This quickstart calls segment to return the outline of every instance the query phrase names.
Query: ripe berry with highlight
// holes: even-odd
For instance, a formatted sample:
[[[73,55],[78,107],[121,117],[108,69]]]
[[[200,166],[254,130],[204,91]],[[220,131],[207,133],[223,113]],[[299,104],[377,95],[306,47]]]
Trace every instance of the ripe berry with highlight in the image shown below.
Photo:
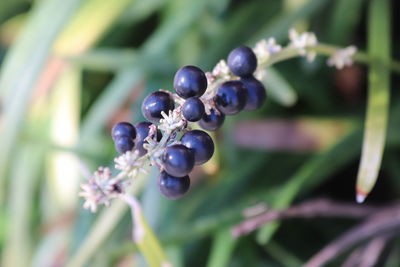
[[[125,136],[129,137],[133,140],[136,136],[136,132],[135,128],[131,123],[127,122],[120,122],[113,126],[111,133],[112,137],[114,141],[120,137]]]
[[[165,197],[173,199],[177,199],[182,197],[189,189],[190,185],[190,179],[188,175],[187,175],[183,177],[176,177],[172,176],[165,172],[162,172],[159,177],[158,184],[160,191]]]
[[[194,164],[194,152],[185,146],[181,144],[176,144],[167,147],[163,155],[163,165],[166,172],[171,175],[177,177],[182,177],[186,175],[192,171]]]
[[[182,144],[190,149],[194,151],[195,165],[199,165],[204,163],[208,161],[212,156],[214,152],[214,144],[212,139],[206,132],[199,130],[193,130],[184,134],[181,139]]]
[[[204,94],[204,93],[207,88],[207,79],[204,72],[200,68],[193,66],[185,66],[180,68],[175,75],[174,80],[174,87],[176,91],[179,96],[186,99],[190,97],[199,97]]]
[[[255,70],[256,70],[257,64],[257,59],[252,49],[246,46],[240,46],[231,51],[228,57],[228,64],[229,68],[233,74],[238,75],[236,76],[244,77],[252,75]]]
[[[145,98],[142,104],[142,112],[145,118],[151,122],[155,123],[159,122],[160,119],[163,118],[161,114],[163,110],[167,115],[169,111],[174,109],[174,101],[170,93],[162,91],[156,91],[149,95]]]

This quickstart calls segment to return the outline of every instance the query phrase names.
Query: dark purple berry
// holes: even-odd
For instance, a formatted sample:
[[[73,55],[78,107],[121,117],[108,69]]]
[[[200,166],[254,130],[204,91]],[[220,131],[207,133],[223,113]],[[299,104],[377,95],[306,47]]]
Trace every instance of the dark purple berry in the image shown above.
[[[185,146],[181,144],[172,145],[167,147],[163,155],[163,163],[165,171],[170,175],[178,177],[182,177],[188,174],[193,169],[194,165],[194,152]]]
[[[227,115],[231,115],[236,114],[243,109],[246,103],[247,99],[247,91],[242,82],[238,81],[229,81],[222,84],[218,90],[214,100],[218,110]]]
[[[162,91],[156,91],[146,97],[143,102],[142,107],[142,112],[145,118],[151,122],[155,123],[159,122],[160,119],[163,118],[161,114],[163,110],[167,115],[169,110],[173,110],[174,108],[174,101],[170,93]]]
[[[193,66],[185,66],[180,68],[175,75],[174,80],[174,87],[178,95],[183,98],[195,97],[195,96],[199,97],[204,94],[207,87],[207,79],[204,73],[200,68]]]
[[[210,109],[210,114],[207,114],[205,113],[202,118],[199,122],[199,125],[204,129],[209,131],[213,131],[219,128],[223,123],[225,119],[225,115],[224,114],[213,109],[211,111]]]
[[[266,96],[266,91],[264,86],[262,83],[252,76],[247,78],[242,78],[241,80],[246,88],[247,90],[247,100],[246,104],[244,108],[246,110],[254,110],[258,108],[265,102]]]
[[[120,137],[125,136],[129,137],[133,140],[136,136],[136,132],[135,128],[131,123],[127,122],[118,122],[112,129],[111,134],[114,141]]]
[[[162,172],[159,177],[158,184],[160,191],[165,197],[173,199],[177,199],[182,197],[189,189],[190,185],[190,179],[188,175],[187,175],[183,177],[176,177],[172,176],[165,172]]]
[[[121,136],[115,140],[115,147],[117,151],[121,154],[126,153],[124,152],[130,151],[132,150],[134,146],[134,142],[133,139],[127,136]]]
[[[240,46],[231,51],[228,57],[228,64],[229,68],[233,74],[238,75],[236,76],[244,77],[252,75],[255,70],[256,70],[257,64],[257,60],[256,56],[252,50],[251,48],[244,46]]]
[[[205,108],[203,103],[199,98],[195,97],[191,97],[186,100],[182,106],[182,113],[186,120],[193,122],[199,121],[201,119],[205,112]]]
[[[147,151],[143,146],[144,143],[148,143],[144,140],[149,136],[150,126],[153,125],[153,124],[149,122],[141,122],[136,124],[135,123],[136,132],[137,134],[135,148],[139,153],[139,156],[142,156],[147,153]],[[160,141],[162,137],[161,131],[159,130],[157,130],[157,141]]]
[[[214,144],[212,139],[206,132],[199,130],[193,130],[184,134],[181,139],[182,144],[190,149],[194,151],[195,165],[199,165],[204,163],[208,161],[212,156],[214,152]]]

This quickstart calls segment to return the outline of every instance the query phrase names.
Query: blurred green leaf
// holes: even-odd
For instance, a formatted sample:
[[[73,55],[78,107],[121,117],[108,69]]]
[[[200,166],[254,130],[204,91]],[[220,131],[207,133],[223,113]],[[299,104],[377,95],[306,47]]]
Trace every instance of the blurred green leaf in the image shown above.
[[[89,111],[84,120],[81,127],[81,144],[85,144],[85,147],[90,147],[94,143],[90,141],[100,133],[106,123],[115,110],[127,99],[127,97],[135,87],[143,78],[143,71],[138,67],[132,69],[130,68],[121,70],[105,90],[98,98]]]
[[[30,232],[31,218],[30,214],[34,197],[35,184],[38,178],[38,172],[42,167],[41,163],[43,159],[43,149],[34,145],[19,149],[18,154],[18,159],[13,164],[13,174],[9,191],[14,192],[8,196],[8,213],[9,211],[7,238],[2,255],[2,266],[28,266],[32,255],[32,251],[33,241]],[[32,154],[37,156],[32,158]]]
[[[286,80],[281,74],[271,67],[267,69],[267,74],[263,80],[267,91],[267,97],[269,93],[269,95],[276,101],[280,104],[287,107],[292,106],[296,103],[297,99],[297,95],[294,89]]]
[[[302,266],[303,264],[299,259],[290,252],[286,251],[283,247],[274,242],[270,242],[266,245],[265,246],[265,250],[280,263],[283,265],[281,266],[289,267],[293,267]]]
[[[338,0],[334,2],[334,7],[332,13],[330,28],[327,34],[330,36],[329,41],[335,42],[335,44],[342,45],[346,45],[348,40],[351,39],[351,35],[357,25],[362,14],[361,12],[363,4],[366,1],[360,0],[354,0],[350,1],[346,0]]]
[[[359,139],[361,134],[359,130],[356,130],[342,140],[331,148],[324,152],[316,155],[302,166],[280,190],[271,204],[274,209],[283,209],[289,206],[294,199],[298,196],[300,192],[304,193],[311,186],[319,183],[338,169],[344,165],[356,156],[359,149]],[[270,239],[279,226],[279,223],[274,222],[263,226],[258,232],[257,237],[257,241],[262,244],[266,244]]]
[[[288,31],[299,20],[307,18],[311,15],[315,13],[325,6],[328,1],[326,0],[310,0],[305,3],[301,8],[295,10],[289,14],[281,13],[267,23],[247,42],[252,45],[262,39],[266,38],[273,37],[279,40],[286,40],[287,38]]]
[[[373,63],[370,67],[368,76],[369,80],[369,88],[366,119],[362,152],[356,187],[357,195],[357,202],[363,202],[374,186],[377,180],[385,144],[388,116],[390,92],[390,73],[388,68],[377,63]],[[368,53],[373,58],[378,58],[387,64],[390,60],[390,4],[388,0],[371,0],[370,5],[368,23]]]
[[[207,263],[207,267],[218,267],[229,266],[229,262],[235,246],[238,240],[233,238],[229,228],[224,228],[215,233],[214,237],[214,241],[212,246],[210,255]]]
[[[2,117],[3,133],[0,143],[0,204],[3,200],[4,180],[6,176],[8,163],[12,157],[11,153],[20,134],[30,99],[37,80],[51,52],[51,46],[63,27],[82,0],[72,0],[67,2],[60,0],[45,0],[37,3],[27,21],[26,26],[7,55],[0,76],[1,89],[0,93],[3,112]],[[63,6],[62,10],[59,6]],[[49,25],[48,21],[52,21]]]

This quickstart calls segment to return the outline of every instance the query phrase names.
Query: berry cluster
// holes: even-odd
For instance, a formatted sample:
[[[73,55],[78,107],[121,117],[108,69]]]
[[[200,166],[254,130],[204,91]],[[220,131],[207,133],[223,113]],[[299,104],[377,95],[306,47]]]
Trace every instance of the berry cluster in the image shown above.
[[[188,191],[190,184],[189,174],[195,165],[203,164],[211,158],[214,152],[214,144],[212,138],[203,130],[191,130],[188,122],[198,122],[201,128],[210,131],[218,129],[223,123],[226,115],[233,115],[243,110],[253,110],[259,108],[265,100],[266,94],[263,84],[253,76],[257,66],[257,59],[252,49],[242,46],[230,52],[227,62],[230,72],[230,79],[221,81],[215,88],[208,88],[210,79],[216,78],[209,73],[205,74],[200,68],[193,66],[185,66],[178,70],[174,78],[174,86],[176,94],[161,90],[152,93],[145,98],[142,105],[142,113],[149,122],[141,122],[135,125],[125,122],[121,122],[115,125],[112,130],[112,136],[117,151],[122,154],[131,151],[135,151],[136,155],[142,157],[148,157],[153,164],[158,166],[161,174],[158,181],[159,189],[164,196],[174,199],[180,198]],[[158,124],[169,123],[169,127],[162,127]],[[161,146],[161,154],[153,151],[160,151]],[[181,138],[177,138],[182,133]]]

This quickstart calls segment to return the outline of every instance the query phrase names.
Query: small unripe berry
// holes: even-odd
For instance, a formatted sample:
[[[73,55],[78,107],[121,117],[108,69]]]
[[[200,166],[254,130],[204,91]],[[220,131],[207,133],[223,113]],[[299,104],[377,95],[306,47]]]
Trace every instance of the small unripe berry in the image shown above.
[[[225,115],[222,113],[213,109],[211,111],[210,109],[210,114],[207,114],[205,113],[202,118],[199,122],[200,127],[201,127],[206,130],[210,131],[214,131],[220,127],[223,123],[225,119]]]
[[[185,119],[191,122],[195,122],[200,120],[201,119],[205,112],[205,108],[203,103],[199,98],[195,97],[191,97],[186,100],[182,106],[182,113]]]

